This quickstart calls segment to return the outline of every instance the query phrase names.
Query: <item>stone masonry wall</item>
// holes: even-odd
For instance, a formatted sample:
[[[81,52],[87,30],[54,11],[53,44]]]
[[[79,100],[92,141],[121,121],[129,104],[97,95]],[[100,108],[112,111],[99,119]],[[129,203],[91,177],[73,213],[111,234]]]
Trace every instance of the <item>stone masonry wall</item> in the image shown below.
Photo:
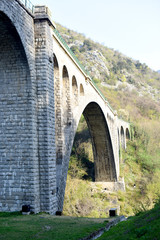
[[[41,211],[50,212],[48,213],[54,214],[57,208],[56,189],[56,162],[55,139],[55,124],[54,101],[54,77],[53,70],[54,72],[53,57],[52,27],[51,28],[47,19],[48,18],[47,11],[46,13],[47,8],[42,6],[43,7],[35,7],[35,32],[36,54],[36,60],[37,80],[38,92],[37,90],[38,98],[38,146],[39,160],[40,182],[40,207]]]
[[[21,210],[23,204],[30,204],[35,213],[39,211],[39,186],[38,182],[39,176],[37,152],[37,142],[36,99],[36,91],[34,65],[34,32],[33,17],[27,13],[25,9],[20,6],[17,1],[7,1],[1,0],[0,3],[0,87],[0,168],[0,211],[17,211]]]

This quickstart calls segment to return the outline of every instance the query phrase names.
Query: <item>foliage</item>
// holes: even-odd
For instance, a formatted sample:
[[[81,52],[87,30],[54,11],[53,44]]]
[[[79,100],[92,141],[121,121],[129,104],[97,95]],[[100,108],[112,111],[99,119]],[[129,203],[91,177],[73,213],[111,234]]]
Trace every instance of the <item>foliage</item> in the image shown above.
[[[122,157],[120,167],[121,170],[120,175],[125,178],[126,188],[126,192],[119,192],[114,195],[118,197],[118,202],[116,203],[120,205],[120,213],[127,216],[136,214],[140,211],[149,209],[153,207],[160,194],[160,178],[158,177],[160,166],[160,140],[159,142],[160,130],[159,121],[155,119],[158,119],[159,119],[159,111],[156,112],[154,119],[148,118],[148,114],[146,120],[146,110],[149,106],[144,101],[144,111],[139,111],[138,106],[135,111],[140,113],[135,115],[131,113],[129,117],[125,111],[120,111],[123,113],[123,117],[127,119],[132,118],[135,123],[133,126],[133,131],[134,133],[132,141],[128,140],[127,145],[127,150],[122,152]],[[78,130],[75,140],[71,160],[73,156],[76,156],[79,162],[77,162],[77,172],[80,172],[74,177],[81,179],[86,179],[93,180],[93,175],[87,170],[89,162],[93,163],[93,158],[91,162],[88,154],[86,154],[89,148],[91,149],[91,143],[89,140],[89,133],[87,133],[87,126],[85,125],[84,118],[82,118]],[[100,216],[100,212],[105,210],[102,203],[104,203],[109,206],[116,206],[111,204],[112,193],[106,196],[103,192],[103,194],[97,194],[97,201],[99,198],[99,209],[94,205],[92,205],[93,209],[94,209],[93,213],[96,216]],[[88,201],[92,204],[95,195],[91,194],[87,196]],[[84,215],[83,208],[78,208],[79,210],[78,216]],[[123,99],[119,99],[119,104],[122,104]],[[72,186],[70,180],[66,184]],[[84,165],[84,158],[85,156],[86,165]],[[79,176],[84,169],[83,175]],[[113,91],[111,91],[111,98],[113,95]],[[134,102],[138,102],[138,99],[135,99]],[[74,204],[70,199],[70,203],[74,205]],[[130,110],[130,109],[127,105],[127,109]],[[73,177],[70,171],[69,174]],[[74,195],[77,195],[76,190]],[[87,182],[86,184],[91,188]],[[82,200],[85,202],[85,198]],[[119,94],[117,91],[117,96]],[[131,108],[132,112],[134,110]],[[92,164],[92,169],[94,167]]]
[[[145,64],[138,61],[132,59],[120,53],[101,44],[95,42],[90,39],[85,38],[85,36],[74,31],[69,30],[58,24],[57,25],[58,29],[69,46],[71,43],[71,48],[75,54],[82,63],[90,73],[94,77],[98,79],[102,82],[107,80],[107,83],[113,85],[119,80],[123,82],[124,80],[129,83],[136,85],[140,87],[140,89],[144,87],[144,85],[153,87],[153,89],[160,89],[160,74],[152,70]],[[95,58],[94,52],[99,52],[99,57]],[[80,41],[82,44],[77,45],[76,40]],[[103,59],[104,64],[103,66],[99,64]],[[89,57],[93,54],[93,58]],[[95,65],[98,67],[95,69]],[[155,95],[159,94],[157,92]],[[102,75],[102,71],[104,72]],[[107,78],[104,76],[108,76]]]
[[[72,178],[76,178],[81,179],[87,174],[86,171],[86,170],[82,162],[83,161],[78,161],[76,157],[77,156],[71,155],[69,164],[69,168],[68,173]]]
[[[79,126],[78,127],[73,146],[70,160],[69,167],[69,174],[72,178],[76,178],[90,180],[94,180],[94,167],[93,158],[92,147],[91,143],[90,134],[86,123],[84,119],[83,115],[82,115]]]
[[[102,240],[112,240],[110,239],[119,240],[123,240],[134,239],[132,240],[141,239],[146,239],[150,240],[155,239],[159,239],[160,233],[160,227],[159,229],[160,221],[160,213],[159,215],[160,210],[160,206],[156,206],[154,209],[146,212],[141,212],[138,216],[132,217],[129,218],[126,222],[122,222],[120,223],[109,231],[103,234],[99,239]]]
[[[110,200],[115,201],[115,203],[117,199],[118,198],[111,194],[105,193],[104,194],[102,186],[99,186],[95,183],[88,181],[80,179],[74,178],[74,179],[70,177],[70,174],[68,174],[66,189],[65,196],[63,214],[66,215],[74,216],[79,217],[90,217],[105,218],[109,216],[109,209],[111,208],[110,204]]]

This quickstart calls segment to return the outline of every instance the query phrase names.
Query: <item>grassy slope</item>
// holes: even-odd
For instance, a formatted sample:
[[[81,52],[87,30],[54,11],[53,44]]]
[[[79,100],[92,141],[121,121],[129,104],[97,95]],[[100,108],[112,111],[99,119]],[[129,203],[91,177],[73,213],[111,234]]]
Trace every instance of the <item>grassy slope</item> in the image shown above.
[[[82,218],[60,217],[51,216],[46,214],[42,214],[34,215],[24,216],[19,213],[0,213],[0,239],[9,240],[14,240],[21,239],[25,240],[38,239],[48,240],[52,239],[57,240],[77,240],[89,235],[93,232],[101,228],[106,226],[108,220],[104,219],[94,219]],[[125,222],[120,223],[116,226],[111,228],[108,232],[105,233],[98,239],[103,240],[108,240],[112,239],[117,240],[132,240],[141,239],[156,240],[160,239],[160,206],[156,204],[156,207],[152,210],[140,213],[138,216],[131,217]]]
[[[128,221],[120,223],[109,231],[103,234],[99,239],[100,240],[127,240],[145,239],[150,240],[156,240],[160,239],[160,206],[156,206],[155,208],[149,211],[142,213],[138,216],[132,217],[129,218]]]
[[[31,215],[27,216],[23,216],[18,213],[6,214],[8,213],[0,213],[0,240],[14,240],[21,239],[25,240],[38,239],[48,240],[52,239],[57,240],[77,240],[83,237],[87,236],[91,233],[106,225],[106,219],[93,219],[81,218],[59,217],[52,216],[45,214]]]

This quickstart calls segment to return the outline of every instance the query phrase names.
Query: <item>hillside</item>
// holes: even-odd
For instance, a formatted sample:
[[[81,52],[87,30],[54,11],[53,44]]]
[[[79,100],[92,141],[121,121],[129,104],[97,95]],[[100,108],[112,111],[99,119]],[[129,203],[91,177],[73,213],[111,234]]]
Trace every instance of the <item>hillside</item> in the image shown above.
[[[152,208],[155,202],[159,197],[160,193],[160,126],[159,122],[160,118],[160,74],[152,70],[146,65],[130,58],[114,50],[88,39],[83,35],[65,28],[57,23],[57,28],[78,59],[89,73],[96,84],[110,103],[113,109],[117,110],[118,116],[130,122],[134,133],[132,140],[127,142],[127,148],[126,152],[121,152],[120,175],[125,178],[126,192],[111,193],[106,191],[102,191],[102,186],[97,186],[94,182],[94,167],[91,142],[87,126],[82,116],[82,118],[78,128],[73,147],[70,163],[66,193],[64,209],[65,214],[77,216],[104,217],[106,216],[109,208],[113,206],[120,206],[120,214],[132,215],[142,210],[146,210]]]
[[[160,239],[160,227],[159,229],[160,221],[160,207],[158,203],[157,206],[153,209],[149,211],[142,213],[137,216],[128,218],[127,222],[122,222],[120,223],[109,231],[103,234],[99,239],[100,240],[125,240],[132,239],[134,240],[139,239],[156,240]]]
[[[140,63],[138,60],[134,60],[113,49],[108,48],[98,43],[93,42],[92,40],[88,39],[82,34],[80,34],[65,28],[58,24],[57,23],[57,28],[66,42],[82,64],[89,73],[93,80],[97,83],[100,88],[103,86],[113,89],[125,88],[126,91],[133,91],[137,92],[141,96],[148,94],[154,99],[158,101],[160,100],[159,89],[160,91],[160,74],[157,72],[152,70],[145,64]]]

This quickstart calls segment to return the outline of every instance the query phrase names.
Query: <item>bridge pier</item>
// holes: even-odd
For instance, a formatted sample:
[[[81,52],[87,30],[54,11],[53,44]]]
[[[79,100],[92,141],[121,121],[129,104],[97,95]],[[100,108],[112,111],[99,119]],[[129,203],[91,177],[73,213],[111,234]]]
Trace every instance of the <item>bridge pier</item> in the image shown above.
[[[56,187],[56,164],[55,141],[55,120],[54,87],[54,71],[52,33],[49,20],[47,9],[45,6],[36,6],[34,14],[35,14],[34,22],[35,24],[35,45],[36,59],[35,57],[37,80],[37,91],[38,107],[37,111],[38,131],[38,145],[39,167],[39,173],[40,195],[40,211],[44,211],[53,214],[55,213],[57,208]]]
[[[37,138],[36,98],[36,92],[34,56],[34,29],[33,18],[15,1],[9,1],[1,0],[0,3],[0,87],[0,168],[0,211],[20,211],[23,204],[30,204],[35,213],[40,211],[39,190],[39,175],[37,147],[38,143]]]

